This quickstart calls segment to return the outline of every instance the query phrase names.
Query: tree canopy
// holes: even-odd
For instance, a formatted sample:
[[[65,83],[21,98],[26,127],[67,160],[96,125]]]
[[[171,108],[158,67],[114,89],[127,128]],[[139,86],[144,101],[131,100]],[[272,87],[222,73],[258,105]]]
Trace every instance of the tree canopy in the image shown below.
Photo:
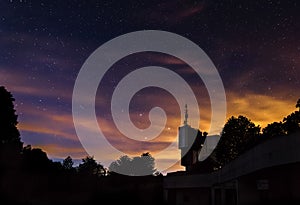
[[[126,155],[122,156],[117,160],[111,163],[109,167],[109,171],[112,172],[121,174],[126,175],[134,176],[153,175],[155,174],[157,170],[155,168],[155,160],[151,155],[151,154],[147,152],[148,153],[144,153],[140,156],[135,157],[131,158]]]
[[[87,156],[86,158],[82,159],[82,161],[83,163],[79,165],[78,169],[79,173],[87,175],[89,175],[104,176],[106,174],[106,170],[105,170],[104,166],[99,163],[97,163],[93,156]]]
[[[283,136],[287,134],[287,132],[283,123],[281,122],[274,122],[270,124],[269,124],[264,128],[262,130],[262,134],[264,138],[270,138],[278,136]]]
[[[274,122],[270,124],[269,124],[262,130],[262,134],[264,138],[272,138],[272,137],[288,135],[297,131],[300,130],[300,100],[299,98],[295,106],[297,108],[299,108],[299,111],[296,111],[287,116],[283,118],[283,122]]]
[[[17,122],[17,117],[19,117],[15,114],[14,103],[12,103],[16,100],[13,98],[12,94],[5,89],[5,87],[1,86],[0,87],[0,145],[3,149],[3,146],[10,147],[10,149],[14,149],[16,151],[20,152],[22,148],[22,143],[20,139],[20,134],[17,128],[18,120]]]
[[[47,154],[42,149],[38,148],[32,148],[31,145],[28,145],[24,147],[22,153],[22,166],[24,170],[24,171],[35,172],[33,173],[42,172],[47,172],[51,170],[53,164],[51,160],[49,160]]]
[[[283,119],[284,125],[285,131],[286,129],[287,134],[290,134],[296,132],[298,130],[300,130],[300,111],[296,111],[292,113]]]
[[[224,127],[221,134],[221,138],[215,150],[216,157],[218,162],[223,165],[231,161],[236,158],[244,152],[255,144],[258,137],[260,133],[260,127],[256,125],[247,118],[241,115],[237,117],[233,117],[229,118]]]
[[[62,165],[65,170],[71,170],[73,167],[73,163],[74,165],[72,158],[69,156],[63,160],[63,164]]]

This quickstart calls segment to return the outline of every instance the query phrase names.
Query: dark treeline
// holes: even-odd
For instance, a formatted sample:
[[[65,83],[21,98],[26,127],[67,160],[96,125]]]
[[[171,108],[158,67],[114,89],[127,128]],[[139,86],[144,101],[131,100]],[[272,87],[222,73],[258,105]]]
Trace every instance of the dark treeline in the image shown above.
[[[62,163],[50,160],[45,152],[38,148],[33,148],[29,145],[23,147],[17,126],[18,122],[13,103],[14,99],[11,93],[7,91],[4,87],[0,87],[0,204],[7,204],[86,204],[95,203],[120,204],[120,202],[134,204],[162,204],[163,199],[162,180],[162,175],[155,168],[155,164],[154,159],[150,153],[144,153],[140,156],[132,158],[126,156],[122,156],[111,165],[109,170],[95,160],[92,156],[85,157],[77,167],[73,167],[73,161],[70,156],[66,157]],[[119,174],[128,169],[129,164],[133,170],[126,175]],[[147,173],[147,176],[134,176],[143,173]]]
[[[216,147],[210,156],[202,162],[198,163],[191,172],[198,172],[206,173],[216,171],[222,168],[223,166],[237,158],[241,155],[257,145],[273,138],[278,137],[284,137],[293,134],[297,132],[300,133],[300,98],[296,103],[296,108],[299,109],[283,118],[283,120],[279,122],[275,122],[268,124],[265,128],[261,129],[260,125],[255,125],[251,120],[246,117],[242,116],[234,117],[235,116],[230,117],[224,126],[222,131],[220,140]]]
[[[38,148],[33,148],[29,145],[23,146],[17,126],[18,122],[13,103],[14,99],[11,93],[7,91],[4,87],[0,87],[0,204],[65,204],[84,204],[95,203],[120,204],[120,202],[134,204],[163,204],[163,175],[158,172],[155,167],[155,160],[150,153],[143,153],[139,156],[131,158],[127,156],[121,156],[107,168],[90,156],[85,157],[79,165],[75,168],[72,158],[68,156],[64,159],[62,163],[50,160],[45,152]],[[283,137],[300,131],[300,99],[295,105],[299,110],[292,113],[279,122],[274,122],[262,129],[246,117],[242,116],[234,117],[229,118],[224,127],[221,134],[221,138],[216,148],[210,156],[205,160],[196,165],[191,172],[206,173],[215,171],[235,159],[248,150],[265,141],[277,137]],[[146,172],[147,176],[135,176],[145,174]]]

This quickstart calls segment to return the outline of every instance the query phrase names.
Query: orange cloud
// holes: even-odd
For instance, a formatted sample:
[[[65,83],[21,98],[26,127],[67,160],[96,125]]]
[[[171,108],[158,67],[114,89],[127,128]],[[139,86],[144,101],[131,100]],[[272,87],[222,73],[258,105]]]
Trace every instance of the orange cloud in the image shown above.
[[[143,152],[148,151],[151,153],[158,153],[172,143],[177,140],[178,128],[182,122],[179,110],[179,106],[174,99],[170,101],[170,96],[161,95],[158,97],[153,94],[149,94],[141,98],[137,98],[136,103],[142,105],[147,103],[147,105],[160,106],[166,111],[168,119],[166,126],[160,136],[148,143],[138,142],[133,142],[124,137],[110,121],[99,114],[98,121],[102,131],[111,143],[114,146],[125,153],[135,155],[139,155]],[[227,91],[227,119],[231,116],[244,115],[249,118],[255,123],[264,127],[269,123],[276,121],[280,121],[284,117],[295,110],[295,99],[274,97],[255,93],[247,92],[244,96],[232,91]],[[22,113],[28,117],[26,122],[21,121],[18,127],[21,131],[25,131],[57,136],[55,137],[79,141],[75,133],[73,122],[72,113],[58,111],[53,107],[48,108],[47,113],[36,109],[29,104],[23,104]],[[210,126],[211,114],[211,110],[209,98],[205,86],[201,84],[191,86],[198,98],[201,117],[199,126],[202,131],[208,131]],[[41,96],[43,95],[53,97],[57,95],[64,95],[63,91],[57,91],[50,94],[35,86],[22,86],[23,77],[19,75],[15,75],[4,73],[0,77],[7,80],[18,79],[16,84],[10,84],[10,89],[14,92],[34,96]],[[71,154],[78,159],[88,155],[82,147],[70,147],[63,144],[59,145],[53,144],[34,144],[33,146],[42,148],[48,153],[50,157],[58,157],[63,158]],[[140,128],[145,128],[149,126],[148,114],[144,112],[142,118],[139,114],[139,112],[131,113],[131,120]],[[163,164],[169,164],[168,159],[177,160],[181,160],[178,156],[179,150],[175,148],[171,151],[160,156],[156,159]],[[172,58],[158,59],[168,64],[178,65],[182,62]],[[96,132],[98,128],[91,126],[93,124],[86,120],[82,119],[84,125],[91,131]],[[108,162],[119,157],[108,154],[102,158],[97,160]],[[182,170],[181,164],[177,163],[167,170]],[[238,80],[245,82],[251,79],[246,74]],[[100,104],[101,108],[106,104],[102,102],[102,98],[98,96],[97,100]],[[190,124],[194,127],[197,127],[191,118]],[[70,100],[71,95],[65,95]],[[278,90],[279,95],[284,91]],[[190,109],[190,113],[195,111]]]
[[[55,129],[48,127],[44,127],[45,125],[30,124],[26,123],[20,123],[18,127],[21,131],[27,131],[37,133],[46,134],[50,134],[58,137],[62,137],[67,139],[78,140],[74,135],[70,134],[68,132],[64,132],[59,130],[58,131],[59,127],[55,127],[57,128]]]
[[[71,130],[74,130],[74,128],[71,114],[63,113],[57,113],[57,111],[52,108],[48,109],[45,111],[36,109],[36,108],[27,104],[22,104],[22,116],[26,114],[27,120],[25,121],[19,121],[18,128],[22,131],[27,131],[36,133],[47,134],[51,134],[60,137],[73,140],[78,140],[76,135],[72,134]]]
[[[72,158],[77,159],[81,159],[87,156],[87,154],[83,148],[79,147],[67,147],[62,145],[52,144],[46,144],[48,145],[41,144],[37,144],[32,147],[35,147],[40,148],[46,151],[49,158],[61,158],[63,159],[70,155]]]
[[[268,124],[276,121],[280,121],[286,116],[295,110],[295,100],[291,99],[282,99],[270,96],[262,95],[261,94],[249,93],[244,96],[240,96],[235,93],[227,92],[227,99],[228,113],[227,117],[243,115],[251,119],[254,123],[264,127]]]

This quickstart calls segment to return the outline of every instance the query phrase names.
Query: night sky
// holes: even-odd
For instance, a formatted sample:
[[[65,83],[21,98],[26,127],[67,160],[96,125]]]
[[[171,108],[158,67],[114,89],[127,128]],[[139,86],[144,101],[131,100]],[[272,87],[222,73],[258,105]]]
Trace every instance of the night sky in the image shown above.
[[[139,30],[159,30],[173,32],[191,40],[203,49],[215,65],[223,81],[227,100],[227,117],[241,115],[248,117],[256,124],[264,127],[269,123],[281,120],[295,109],[295,104],[300,95],[300,3],[296,1],[233,1],[215,0],[209,1],[175,0],[159,1],[128,0],[90,1],[81,1],[69,0],[59,1],[1,0],[0,6],[0,83],[14,95],[22,142],[44,149],[50,159],[62,159],[69,155],[75,159],[81,159],[87,155],[75,132],[72,116],[72,94],[75,81],[81,67],[92,52],[104,43],[120,35]],[[148,88],[140,90],[133,98],[130,107],[132,122],[141,129],[149,126],[148,111],[155,106],[161,106],[166,112],[168,119],[165,129],[159,137],[150,142],[132,142],[121,135],[112,122],[110,111],[110,98],[119,81],[131,71],[144,66],[155,65],[168,68],[181,75],[191,86],[197,97],[201,113],[200,131],[208,131],[211,109],[207,91],[201,79],[181,60],[169,55],[152,52],[145,52],[131,55],[119,61],[110,68],[98,87],[106,91],[97,94],[96,109],[99,125],[107,136],[110,143],[126,154],[140,155],[144,151],[154,153],[164,148],[177,138],[177,130],[182,122],[178,102],[167,92],[158,88]],[[108,153],[104,156],[96,159],[108,167],[110,161],[117,158]],[[169,153],[159,159],[162,163],[178,157],[178,153]],[[190,124],[194,127],[198,127],[191,120]],[[174,166],[173,170],[182,168],[178,166]]]

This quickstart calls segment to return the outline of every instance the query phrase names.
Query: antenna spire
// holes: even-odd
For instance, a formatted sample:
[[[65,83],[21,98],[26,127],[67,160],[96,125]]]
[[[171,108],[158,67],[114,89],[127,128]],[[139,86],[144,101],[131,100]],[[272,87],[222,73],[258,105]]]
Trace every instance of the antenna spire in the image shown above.
[[[188,119],[188,108],[186,103],[185,106],[185,114],[184,125],[187,125]]]

